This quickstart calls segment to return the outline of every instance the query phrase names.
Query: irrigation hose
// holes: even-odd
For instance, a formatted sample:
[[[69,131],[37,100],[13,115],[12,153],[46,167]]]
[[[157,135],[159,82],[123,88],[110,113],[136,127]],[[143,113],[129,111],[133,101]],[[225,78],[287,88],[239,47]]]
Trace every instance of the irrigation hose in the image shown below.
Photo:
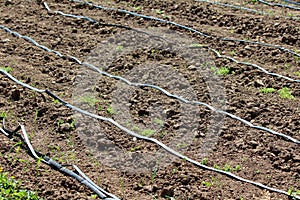
[[[14,136],[18,137],[21,141],[25,143],[30,153],[29,155],[31,155],[34,159],[39,160],[46,164],[52,168],[62,173],[74,178],[78,181],[83,184],[99,196],[99,198],[103,199],[104,200],[121,200],[114,195],[107,192],[103,189],[98,186],[92,181],[82,172],[78,166],[74,165],[62,165],[52,159],[44,154],[41,153],[37,151],[35,151],[29,139],[28,135],[24,126],[20,124],[19,125],[14,131],[11,131],[5,128],[5,118],[0,116],[0,120],[2,120],[2,127],[0,128],[0,132],[1,132],[6,136],[10,138],[13,138]],[[65,166],[72,166],[78,173],[78,174],[66,168]],[[17,133],[20,129],[21,131],[21,135]],[[38,91],[40,90],[36,90],[34,91]]]
[[[80,0],[70,0],[70,1],[88,5],[89,6],[99,9],[109,11],[115,11],[121,13],[123,13],[138,17],[145,19],[157,21],[163,23],[172,25],[189,31],[193,33],[195,33],[201,36],[209,38],[216,38],[225,41],[231,41],[235,42],[244,43],[254,44],[262,46],[266,46],[281,50],[292,54],[300,58],[300,54],[297,53],[293,51],[277,45],[268,44],[264,43],[249,41],[247,40],[231,39],[220,37],[215,37],[199,31],[193,28],[176,23],[172,21],[166,20],[159,18],[151,16],[149,16],[126,10],[123,9],[109,8],[98,5],[88,2]]]
[[[167,96],[178,100],[186,104],[197,105],[204,106],[208,108],[212,111],[218,113],[223,114],[231,118],[239,121],[249,126],[249,127],[264,131],[272,134],[278,136],[282,137],[296,144],[300,144],[300,141],[292,137],[282,133],[277,132],[265,127],[252,124],[252,123],[235,115],[229,113],[225,111],[217,109],[203,102],[195,101],[191,101],[187,100],[182,97],[170,93],[164,89],[158,86],[149,84],[132,82],[120,76],[116,76],[101,70],[93,65],[85,62],[81,62],[78,58],[69,55],[65,55],[57,51],[48,48],[40,44],[34,40],[26,36],[22,36],[20,33],[15,32],[4,26],[0,25],[0,29],[4,30],[11,34],[24,39],[32,43],[46,51],[51,52],[59,56],[59,57],[69,59],[76,62],[78,64],[88,68],[104,76],[118,80],[123,82],[128,85],[137,87],[141,88],[148,87],[152,88],[161,92]],[[272,73],[270,73],[265,70],[265,73],[283,78],[284,76]],[[214,52],[220,57],[222,56],[216,51]],[[293,80],[296,82],[300,82],[300,80]],[[259,69],[264,70],[263,67]],[[289,80],[291,78],[285,77]],[[250,64],[242,62],[244,64]],[[33,88],[31,85],[29,88]],[[5,70],[0,70],[3,72]],[[19,80],[14,80],[17,82]],[[254,65],[258,67],[260,66]],[[37,89],[33,89],[36,91]]]
[[[300,196],[291,196],[288,192],[267,186],[263,184],[243,178],[233,174],[233,173],[213,168],[200,163],[190,158],[183,155],[169,147],[163,143],[154,138],[151,138],[140,135],[128,129],[112,119],[97,115],[81,109],[68,103],[57,96],[49,90],[40,90],[35,88],[34,92],[40,91],[40,93],[45,93],[61,103],[72,110],[85,115],[99,120],[108,122],[112,124],[118,128],[131,136],[136,138],[142,140],[155,144],[162,148],[169,153],[177,157],[187,161],[204,170],[208,170],[214,172],[227,176],[230,178],[243,182],[251,184],[260,188],[268,190],[274,192],[286,195],[300,200]],[[66,173],[70,173],[73,177],[73,174],[78,181],[82,180],[82,183],[86,185],[92,189],[94,189],[93,184],[91,184],[86,180],[81,177],[77,177],[75,173],[74,174],[69,170],[61,167],[61,165],[57,164],[51,162],[53,166],[62,171]],[[26,88],[30,89],[29,85],[20,81],[16,82],[17,79],[12,76],[8,76],[9,72],[8,74],[5,70],[0,69],[0,72],[5,75],[13,81],[17,83]],[[47,160],[49,163],[51,161]]]

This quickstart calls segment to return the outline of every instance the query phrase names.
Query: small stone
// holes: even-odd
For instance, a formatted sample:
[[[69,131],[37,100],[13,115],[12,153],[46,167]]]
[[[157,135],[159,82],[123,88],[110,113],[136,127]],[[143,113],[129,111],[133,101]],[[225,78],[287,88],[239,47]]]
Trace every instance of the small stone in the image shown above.
[[[187,69],[192,70],[197,70],[197,67],[195,65],[191,65],[187,67],[189,68]]]
[[[64,132],[69,132],[71,129],[71,127],[69,123],[63,123],[65,124],[61,124],[59,128],[59,131]]]
[[[300,155],[294,155],[293,160],[297,162],[300,162]]]
[[[8,6],[12,4],[12,1],[10,0],[8,0],[5,2],[5,6]]]
[[[14,89],[13,91],[12,89],[11,96],[12,100],[16,101],[20,100],[20,95],[21,97],[20,93],[21,95],[20,90],[16,89]]]
[[[258,146],[258,143],[255,141],[250,141],[249,144],[254,147]]]
[[[256,80],[254,83],[255,87],[260,87],[264,86],[264,83],[260,80]]]
[[[7,38],[0,41],[3,43],[8,42],[12,41],[11,40]]]
[[[279,23],[273,23],[275,24],[272,26],[277,27],[281,24]]]
[[[244,49],[249,50],[251,50],[251,47],[248,45],[247,44],[244,48]]]
[[[184,177],[181,181],[182,184],[184,185],[188,185],[191,180],[191,178],[189,177]]]
[[[143,187],[146,192],[152,192],[153,191],[153,187],[150,185],[145,186]]]

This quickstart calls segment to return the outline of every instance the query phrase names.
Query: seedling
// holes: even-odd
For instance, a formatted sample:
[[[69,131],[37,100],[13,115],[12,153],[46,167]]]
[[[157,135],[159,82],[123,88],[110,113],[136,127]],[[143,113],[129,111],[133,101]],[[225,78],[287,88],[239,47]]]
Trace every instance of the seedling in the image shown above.
[[[112,114],[116,113],[115,112],[111,105],[109,105],[108,109],[107,107],[107,112],[112,115]]]
[[[72,119],[70,125],[70,126],[74,131],[75,127],[75,119]]]
[[[202,47],[204,45],[200,44],[194,43],[196,44],[191,44],[191,47]]]
[[[93,199],[97,199],[98,195],[94,194],[94,195],[89,196]]]
[[[240,165],[236,165],[234,169],[232,170],[236,171],[240,171],[241,170],[241,166]]]
[[[224,169],[223,167],[224,171],[228,172],[232,172],[232,169],[230,165],[229,164],[225,164]]]
[[[233,50],[228,53],[232,56],[235,55],[235,50]]]
[[[134,7],[134,11],[137,11],[142,9],[142,7],[140,6],[136,6],[138,7]]]
[[[203,158],[201,162],[202,165],[207,165],[208,163],[208,158]]]
[[[121,51],[123,50],[123,46],[122,45],[118,45],[116,48],[116,50],[120,52]]]
[[[216,164],[215,164],[212,166],[216,169],[217,169],[221,170],[220,166],[219,166]]]
[[[279,94],[281,98],[290,99],[294,99],[294,97],[291,93],[290,89],[286,87],[284,87],[278,91]]]
[[[60,103],[59,100],[55,99],[53,101],[54,104],[59,104]]]
[[[164,11],[160,10],[161,9],[157,9],[156,8],[155,13],[160,15],[164,14]]]
[[[219,187],[221,187],[221,184],[218,179],[212,176],[211,177],[211,181],[202,181],[202,184],[207,187],[212,187],[210,186],[217,185]]]
[[[38,116],[38,109],[36,109],[35,116],[33,123],[36,124],[36,123]]]
[[[276,91],[274,88],[262,88],[258,91],[260,91],[260,93],[269,94],[267,93],[272,93]]]
[[[40,175],[39,171],[39,167],[41,163],[43,158],[40,157],[36,162],[36,164],[35,168],[37,172],[38,177]]]
[[[219,68],[216,72],[217,75],[228,75],[230,71],[230,69],[226,67],[223,67]]]
[[[173,168],[172,171],[173,174],[175,174],[179,171],[178,170],[177,168]]]
[[[3,117],[5,120],[7,117],[7,116],[6,112],[2,111],[4,112],[1,112],[0,117]]]
[[[184,143],[180,144],[182,143],[180,143],[175,146],[178,148],[183,148],[188,146],[188,144]]]
[[[212,183],[207,181],[202,181],[202,184],[207,187],[211,187],[212,185]]]
[[[173,197],[171,197],[167,195],[166,195],[163,197],[171,200],[175,200],[175,198]]]
[[[295,189],[291,188],[288,190],[288,194],[294,197],[298,195],[300,195],[300,190],[298,190],[294,192],[294,190]]]
[[[130,151],[133,152],[134,152],[140,149],[142,147],[139,146],[138,146],[131,148]]]
[[[64,122],[64,120],[63,119],[59,119],[57,123],[57,126],[60,127]]]
[[[155,179],[155,178],[157,175],[158,170],[160,163],[160,159],[158,159],[158,163],[157,164],[154,168],[151,176],[151,182],[153,183]]]

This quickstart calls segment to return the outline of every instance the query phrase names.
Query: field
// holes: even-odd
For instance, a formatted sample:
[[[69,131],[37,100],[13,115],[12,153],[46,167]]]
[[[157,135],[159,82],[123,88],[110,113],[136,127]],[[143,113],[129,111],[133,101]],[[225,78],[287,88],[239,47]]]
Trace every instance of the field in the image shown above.
[[[0,113],[6,129],[0,129],[0,173],[21,181],[20,188],[35,192],[40,199],[100,199],[147,200],[157,199],[188,200],[209,200],[214,199],[231,200],[254,199],[261,200],[300,199],[300,1],[231,0],[214,2],[203,0],[103,1],[97,0],[88,3],[78,0],[35,0],[0,1]],[[77,165],[98,187],[99,195],[66,173],[84,177],[71,165]],[[63,173],[44,163],[49,158],[71,170]],[[36,160],[24,137],[25,129],[33,148],[37,151]],[[4,135],[20,125],[24,128],[16,134]]]

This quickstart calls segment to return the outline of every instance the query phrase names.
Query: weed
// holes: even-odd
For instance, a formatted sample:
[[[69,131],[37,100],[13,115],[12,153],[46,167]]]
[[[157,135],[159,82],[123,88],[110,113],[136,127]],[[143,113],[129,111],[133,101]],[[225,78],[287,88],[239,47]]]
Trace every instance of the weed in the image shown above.
[[[89,106],[93,106],[99,101],[97,99],[93,97],[85,96],[86,97],[81,97],[81,99],[85,104],[86,102]]]
[[[155,130],[147,129],[145,131],[144,129],[141,133],[141,135],[148,137],[152,136],[155,132]]]
[[[132,130],[135,132],[137,132],[141,129],[139,127],[135,126],[133,126]]]
[[[97,110],[99,111],[103,110],[102,106],[99,104],[98,103]]]
[[[274,88],[262,88],[258,91],[260,91],[260,93],[269,94],[267,93],[272,93],[276,91]]]
[[[19,200],[23,199],[30,200],[37,200],[39,199],[35,193],[31,191],[24,190],[19,188],[20,182],[14,180],[13,177],[8,178],[7,173],[2,173],[2,169],[3,170],[0,166],[0,199],[14,199]]]
[[[166,131],[162,131],[159,133],[159,137],[162,138],[166,135],[167,135],[167,132]]]
[[[155,123],[161,126],[163,125],[163,120],[156,118],[154,118],[154,123]]]
[[[178,148],[183,148],[188,146],[188,144],[184,143],[180,144],[182,143],[180,143],[175,146]]]
[[[120,182],[121,192],[123,195],[124,197],[125,193],[125,186],[124,182],[122,178],[120,178]]]
[[[0,67],[0,69],[6,71],[8,73],[9,73],[13,70],[12,69],[11,67]]]
[[[294,72],[294,75],[298,76],[299,78],[300,76],[300,72]]]
[[[281,98],[290,99],[294,99],[294,97],[291,93],[290,89],[286,87],[284,87],[278,91],[279,94]]]

